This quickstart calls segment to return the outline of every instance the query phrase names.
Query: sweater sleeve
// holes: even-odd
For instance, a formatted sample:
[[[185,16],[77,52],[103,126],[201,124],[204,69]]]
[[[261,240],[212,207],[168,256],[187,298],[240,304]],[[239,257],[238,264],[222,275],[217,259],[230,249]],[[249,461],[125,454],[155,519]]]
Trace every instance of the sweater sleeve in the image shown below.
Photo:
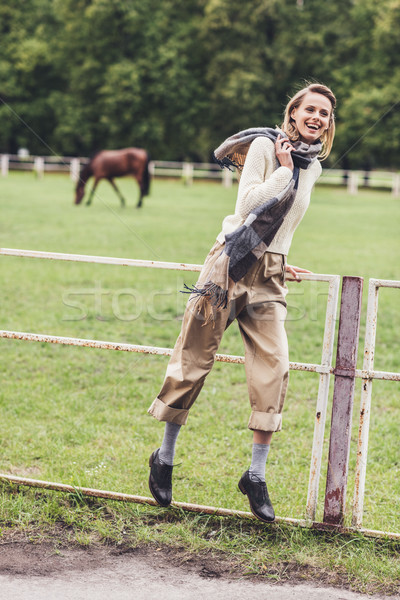
[[[240,180],[235,213],[240,214],[241,219],[246,219],[249,213],[256,207],[274,197],[286,187],[292,178],[293,173],[288,167],[282,166],[275,169],[276,159],[274,142],[266,137],[258,137],[252,143],[249,149]]]

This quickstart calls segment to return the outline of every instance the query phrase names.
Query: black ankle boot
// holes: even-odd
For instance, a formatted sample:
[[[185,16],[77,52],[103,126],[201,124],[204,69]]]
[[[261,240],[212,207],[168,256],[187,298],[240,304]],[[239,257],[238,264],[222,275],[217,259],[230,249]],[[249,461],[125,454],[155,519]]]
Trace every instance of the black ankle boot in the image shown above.
[[[266,483],[256,476],[252,479],[248,470],[242,476],[239,482],[239,490],[245,495],[247,495],[252,513],[259,519],[266,522],[273,522],[275,519],[275,514],[268,493]]]
[[[150,455],[149,464],[150,468],[149,485],[150,490],[154,498],[160,506],[167,507],[171,503],[172,497],[172,474],[173,466],[162,463],[159,458],[159,448]]]

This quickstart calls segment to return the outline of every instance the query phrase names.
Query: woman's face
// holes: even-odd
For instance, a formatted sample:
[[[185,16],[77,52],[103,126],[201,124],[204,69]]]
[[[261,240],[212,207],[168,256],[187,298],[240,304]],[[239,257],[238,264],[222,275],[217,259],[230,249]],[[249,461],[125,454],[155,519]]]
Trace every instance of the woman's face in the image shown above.
[[[291,111],[291,118],[295,121],[301,140],[308,144],[312,144],[320,138],[324,131],[329,128],[330,117],[332,110],[332,106],[330,100],[323,95],[315,92],[308,92],[304,97],[300,105]]]

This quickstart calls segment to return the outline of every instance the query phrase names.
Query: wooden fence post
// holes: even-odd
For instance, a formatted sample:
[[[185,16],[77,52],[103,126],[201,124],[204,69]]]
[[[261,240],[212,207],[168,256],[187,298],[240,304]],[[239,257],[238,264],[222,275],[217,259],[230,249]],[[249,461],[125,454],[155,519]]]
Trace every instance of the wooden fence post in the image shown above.
[[[80,162],[79,158],[72,158],[70,164],[70,176],[71,180],[75,183],[78,181],[80,173]]]
[[[193,181],[193,172],[194,168],[192,163],[190,163],[184,162],[182,166],[182,174],[183,180],[185,185],[192,185]]]
[[[222,180],[223,186],[228,188],[231,187],[232,187],[233,179],[233,174],[231,170],[227,168],[224,168],[222,174]]]
[[[347,186],[348,193],[354,195],[358,193],[358,173],[354,171],[350,171],[348,179],[348,188]]]
[[[34,160],[34,170],[36,174],[39,178],[42,178],[44,173],[44,165],[45,167],[44,159],[43,157],[37,156]]]
[[[5,154],[4,154],[2,155],[1,156],[1,173],[3,177],[4,177],[8,175],[9,167],[9,156]]]
[[[395,197],[399,197],[400,195],[400,174],[396,173],[394,175],[393,173],[392,192],[393,196]]]

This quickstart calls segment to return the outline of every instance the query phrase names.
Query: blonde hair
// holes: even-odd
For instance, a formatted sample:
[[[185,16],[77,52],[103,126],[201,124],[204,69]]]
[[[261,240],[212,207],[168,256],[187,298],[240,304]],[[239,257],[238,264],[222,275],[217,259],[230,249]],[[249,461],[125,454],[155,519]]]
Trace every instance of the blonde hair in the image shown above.
[[[318,93],[328,98],[331,104],[332,108],[329,120],[329,126],[327,130],[322,133],[321,137],[322,147],[322,151],[319,157],[323,160],[329,156],[332,146],[335,133],[335,121],[334,110],[336,106],[336,98],[332,91],[325,85],[316,83],[311,83],[296,93],[287,104],[284,115],[284,119],[281,128],[288,136],[293,141],[297,141],[300,136],[295,122],[291,116],[293,109],[298,108],[308,92]]]

